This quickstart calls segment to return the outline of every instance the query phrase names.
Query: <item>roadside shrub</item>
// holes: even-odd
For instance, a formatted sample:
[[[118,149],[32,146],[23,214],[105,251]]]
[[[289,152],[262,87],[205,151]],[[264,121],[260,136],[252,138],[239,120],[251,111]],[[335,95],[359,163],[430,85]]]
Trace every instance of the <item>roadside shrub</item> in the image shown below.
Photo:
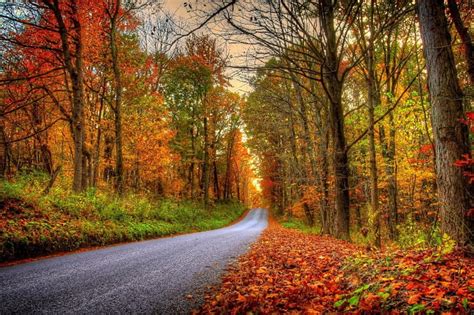
[[[48,176],[41,173],[21,174],[10,181],[0,180],[0,261],[30,257],[92,246],[98,246],[128,241],[140,240],[179,233],[198,231],[222,227],[237,219],[244,211],[244,206],[235,202],[218,204],[210,209],[203,209],[201,202],[180,201],[169,199],[152,199],[145,195],[129,194],[119,198],[114,194],[92,188],[81,194],[71,193],[60,179],[47,196],[42,194]]]

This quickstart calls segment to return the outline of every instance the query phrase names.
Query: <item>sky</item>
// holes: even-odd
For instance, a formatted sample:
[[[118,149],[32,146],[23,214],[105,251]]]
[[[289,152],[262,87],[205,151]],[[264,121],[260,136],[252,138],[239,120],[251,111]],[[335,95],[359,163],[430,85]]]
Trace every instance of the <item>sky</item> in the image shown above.
[[[248,73],[244,73],[241,71],[236,70],[231,66],[242,66],[243,64],[241,56],[245,54],[246,50],[250,48],[240,44],[233,43],[220,36],[219,37],[220,28],[212,23],[210,23],[198,31],[197,34],[214,34],[217,38],[219,45],[223,45],[228,54],[229,68],[226,72],[226,76],[229,77],[229,81],[230,85],[229,90],[243,95],[250,92],[251,88],[248,83]],[[199,0],[164,0],[163,6],[163,10],[169,13],[182,23],[185,23],[188,29],[199,23],[193,14],[189,12],[185,5],[186,4],[195,5],[199,3]],[[201,4],[208,0],[200,1]]]

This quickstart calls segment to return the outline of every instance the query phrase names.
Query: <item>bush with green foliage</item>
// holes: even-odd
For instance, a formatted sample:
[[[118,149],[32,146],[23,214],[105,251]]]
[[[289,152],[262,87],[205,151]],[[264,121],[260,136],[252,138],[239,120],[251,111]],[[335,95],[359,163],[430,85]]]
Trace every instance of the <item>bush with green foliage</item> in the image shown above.
[[[188,201],[165,199],[154,199],[149,196],[131,193],[119,198],[113,193],[91,189],[81,194],[75,194],[66,189],[67,183],[60,182],[45,196],[42,192],[48,177],[40,173],[30,173],[13,179],[0,181],[0,261],[44,255],[60,251],[67,251],[90,246],[98,246],[120,242],[140,240],[161,236],[219,228],[229,224],[241,216],[246,208],[238,202],[220,203],[209,209],[204,209],[201,203]]]

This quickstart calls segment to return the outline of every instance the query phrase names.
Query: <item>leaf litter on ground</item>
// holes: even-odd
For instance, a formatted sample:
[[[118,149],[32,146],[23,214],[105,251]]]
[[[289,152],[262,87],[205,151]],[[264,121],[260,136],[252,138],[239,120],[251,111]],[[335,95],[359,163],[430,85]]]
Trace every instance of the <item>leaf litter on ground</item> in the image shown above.
[[[469,314],[474,310],[474,259],[465,257],[459,252],[441,254],[434,250],[400,250],[392,252],[373,252],[344,241],[330,237],[308,234],[282,227],[272,219],[269,226],[247,254],[241,257],[238,263],[223,277],[221,287],[216,291],[206,296],[206,300],[201,309],[193,311],[197,314],[244,314],[249,312],[262,314],[275,313],[297,313],[316,314],[328,312],[373,313],[446,313]]]

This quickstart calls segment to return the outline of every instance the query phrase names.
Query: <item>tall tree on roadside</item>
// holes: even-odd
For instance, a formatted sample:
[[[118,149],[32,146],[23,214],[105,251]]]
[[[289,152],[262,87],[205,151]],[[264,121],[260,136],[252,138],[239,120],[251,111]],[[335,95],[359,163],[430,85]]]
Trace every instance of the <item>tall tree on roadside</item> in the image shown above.
[[[72,111],[71,120],[74,145],[74,166],[73,189],[76,193],[85,189],[83,175],[83,150],[85,133],[84,126],[84,114],[83,110],[84,102],[83,70],[82,41],[81,20],[80,20],[78,4],[76,0],[72,0],[67,3],[61,3],[57,0],[45,0],[44,3],[46,7],[50,9],[54,17],[61,40],[61,51],[64,61],[65,66],[72,84]],[[70,21],[64,20],[65,15]],[[71,23],[69,29],[67,23]]]
[[[210,71],[212,81],[210,87],[216,84],[224,84],[223,71],[225,62],[222,50],[218,48],[216,40],[208,36],[192,36],[186,43],[186,51],[187,55],[199,59]],[[209,202],[210,165],[210,150],[211,146],[209,118],[212,113],[212,107],[217,105],[208,97],[209,91],[208,89],[203,96],[202,102],[203,138],[203,154],[201,178],[201,184],[203,192],[203,203],[207,209]]]
[[[123,181],[123,157],[122,134],[122,85],[121,72],[119,64],[119,56],[117,40],[118,25],[120,21],[122,10],[121,0],[116,0],[111,4],[107,1],[105,5],[105,10],[110,23],[108,31],[114,81],[114,105],[112,106],[115,118],[114,120],[115,130],[116,167],[116,190],[119,195],[123,194],[123,190],[124,186]]]
[[[435,145],[438,196],[440,204],[441,229],[462,245],[469,242],[474,245],[474,218],[467,216],[473,202],[472,187],[463,175],[464,170],[460,167],[455,166],[455,162],[463,156],[471,156],[468,138],[468,127],[461,121],[464,117],[463,96],[458,81],[451,44],[451,38],[445,13],[444,0],[418,0],[419,20],[428,74],[428,84],[432,107],[432,121]]]
[[[2,22],[9,31],[0,33],[0,41],[7,46],[14,47],[27,55],[33,56],[28,63],[36,66],[36,72],[24,74],[20,70],[20,77],[8,78],[5,82],[26,82],[31,83],[37,79],[49,79],[63,77],[62,81],[54,81],[54,83],[62,85],[62,89],[67,95],[65,102],[60,102],[53,93],[51,84],[43,84],[40,88],[32,84],[36,90],[41,89],[59,109],[64,116],[64,120],[68,121],[73,141],[73,174],[72,187],[75,192],[79,192],[85,189],[87,184],[87,173],[84,168],[87,150],[84,144],[86,131],[84,117],[84,36],[88,23],[96,17],[84,11],[92,4],[87,1],[70,0],[66,1],[49,0],[29,1],[25,4],[13,3],[2,3]],[[70,108],[64,107],[64,103],[69,104]]]

